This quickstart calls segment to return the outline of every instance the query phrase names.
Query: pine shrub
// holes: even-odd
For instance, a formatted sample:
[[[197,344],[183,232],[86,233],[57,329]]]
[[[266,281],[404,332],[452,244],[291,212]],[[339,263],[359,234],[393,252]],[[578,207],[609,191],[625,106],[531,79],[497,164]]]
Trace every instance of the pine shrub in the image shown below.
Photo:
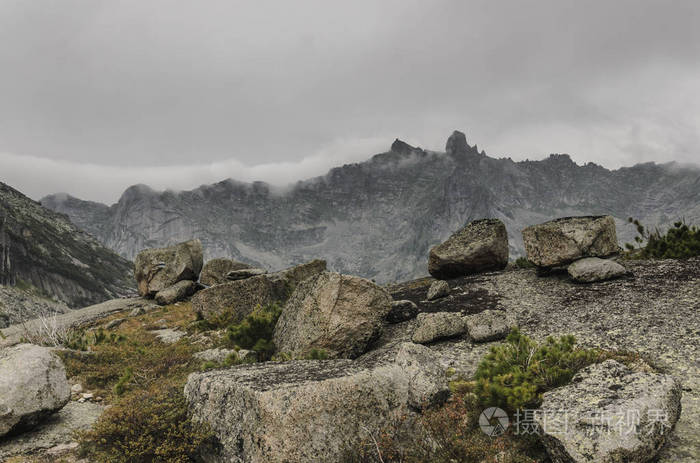
[[[627,221],[636,227],[637,235],[634,239],[639,247],[639,252],[634,255],[634,257],[645,259],[651,258],[668,259],[679,259],[692,257],[700,255],[700,229],[695,226],[689,226],[683,221],[678,221],[669,229],[665,233],[661,233],[658,229],[651,231],[646,228],[636,219],[630,217]],[[629,251],[633,251],[637,248],[631,243],[627,243],[625,246]]]

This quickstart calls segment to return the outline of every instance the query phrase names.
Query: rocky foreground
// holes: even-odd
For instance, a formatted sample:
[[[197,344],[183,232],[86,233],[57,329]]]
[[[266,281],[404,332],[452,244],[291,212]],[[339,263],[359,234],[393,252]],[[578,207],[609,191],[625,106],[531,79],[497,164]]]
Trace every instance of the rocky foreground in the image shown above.
[[[192,422],[210,430],[216,440],[197,454],[207,462],[343,462],[351,450],[361,447],[399,421],[411,437],[421,434],[420,416],[442,405],[451,394],[447,377],[471,379],[482,357],[515,327],[536,340],[572,333],[582,346],[641,356],[625,366],[612,358],[580,370],[570,383],[545,393],[535,421],[541,432],[539,438],[551,462],[646,462],[655,457],[664,462],[693,462],[700,447],[700,373],[697,361],[700,345],[700,259],[643,261],[619,259],[614,222],[610,217],[562,218],[529,228],[523,238],[536,267],[519,269],[507,265],[507,238],[498,220],[474,221],[431,251],[430,272],[444,279],[427,278],[384,287],[362,278],[327,271],[325,261],[318,260],[273,273],[231,261],[214,260],[203,264],[201,244],[196,239],[170,248],[146,250],[137,257],[135,274],[142,299],[117,300],[55,318],[61,327],[91,326],[110,333],[108,339],[140,339],[166,356],[170,345],[178,356],[171,369],[191,364],[185,353],[214,366],[180,370],[188,412]],[[4,329],[0,362],[0,432],[8,435],[0,441],[0,457],[33,451],[16,439],[34,431],[55,447],[75,445],[58,432],[47,431],[46,417],[64,407],[70,398],[91,401],[94,393],[79,394],[83,386],[68,382],[52,349],[22,344],[27,326]],[[220,341],[245,323],[261,323],[253,349],[226,349]],[[19,382],[47,387],[52,393],[39,400],[23,400]],[[546,427],[546,416],[573,426],[564,434]],[[601,411],[623,420],[625,427],[594,421]],[[82,350],[65,352],[94,364],[100,353]],[[9,374],[28,361],[38,365],[18,376]],[[263,322],[273,315],[275,322],[266,329]],[[79,428],[89,426],[86,420],[77,420]],[[231,358],[245,365],[226,365]]]

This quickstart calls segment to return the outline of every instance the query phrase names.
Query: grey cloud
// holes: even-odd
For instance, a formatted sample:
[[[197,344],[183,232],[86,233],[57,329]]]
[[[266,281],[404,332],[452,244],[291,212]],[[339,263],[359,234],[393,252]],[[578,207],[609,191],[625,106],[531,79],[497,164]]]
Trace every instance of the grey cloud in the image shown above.
[[[396,136],[428,148],[440,148],[451,129],[460,128],[491,155],[537,158],[552,152],[569,152],[578,162],[593,161],[612,167],[648,160],[693,162],[698,160],[696,127],[700,126],[700,4],[696,0],[536,1],[529,2],[439,1],[217,1],[198,2],[163,0],[113,2],[65,0],[60,2],[10,0],[0,3],[0,152],[70,163],[113,166],[136,173],[168,165],[180,178],[218,162],[239,163],[244,172],[255,172],[255,165],[300,165],[332,146],[344,153],[337,140],[383,140],[382,149]],[[0,179],[37,192],[45,184],[34,178],[9,177],[7,154],[0,161]],[[303,177],[318,173],[316,167],[293,171]],[[102,193],[85,188],[83,195],[95,198]],[[106,168],[96,170],[93,175],[110,175]]]

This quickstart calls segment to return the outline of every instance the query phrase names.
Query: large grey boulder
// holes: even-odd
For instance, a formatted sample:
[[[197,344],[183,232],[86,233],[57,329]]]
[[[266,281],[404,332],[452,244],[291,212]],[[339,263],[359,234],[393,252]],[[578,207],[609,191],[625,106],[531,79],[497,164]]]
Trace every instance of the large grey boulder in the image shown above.
[[[184,390],[194,422],[207,423],[222,445],[219,453],[209,456],[208,461],[244,463],[294,463],[342,462],[346,451],[359,448],[393,421],[406,418],[406,423],[412,423],[417,411],[438,404],[447,397],[448,391],[445,376],[436,354],[426,347],[404,342],[382,355],[369,355],[354,361],[345,359],[313,361],[270,362],[190,375]]]
[[[492,310],[485,310],[485,311],[472,315],[466,317],[466,325],[470,338],[475,342],[485,342],[494,341],[505,338],[513,328],[517,325],[515,320],[507,315],[504,311]]]
[[[160,305],[169,305],[185,299],[195,293],[197,287],[196,283],[190,280],[182,280],[156,293],[155,298],[156,302]]]
[[[0,436],[16,431],[21,431],[35,426],[46,416],[62,408],[70,400],[70,385],[67,380],[65,369],[62,362],[50,349],[30,344],[20,344],[12,347],[0,348]]]
[[[593,257],[578,260],[569,265],[567,270],[572,280],[582,283],[589,283],[617,278],[626,275],[627,271],[625,267],[615,261]]]
[[[313,278],[308,279],[298,285],[295,291],[285,305],[275,328],[274,341],[278,351],[302,356],[314,349],[324,349],[331,358],[341,357],[354,358],[365,352],[369,343],[381,334],[383,320],[391,310],[391,297],[386,290],[366,279],[332,272],[324,272]]]
[[[138,287],[139,294],[144,297],[152,297],[158,292],[173,285],[181,280],[190,280],[197,281],[203,264],[202,244],[199,240],[195,239],[169,247],[142,250],[137,256],[134,263],[135,275]]]
[[[441,244],[432,248],[429,255],[428,270],[433,277],[440,279],[447,279],[492,270],[499,270],[505,268],[508,262],[508,239],[505,225],[499,219],[484,219],[474,221],[455,233]]]
[[[416,319],[417,325],[412,336],[412,341],[415,343],[425,344],[439,340],[460,336],[466,332],[466,327],[464,319],[461,313],[439,312],[435,313],[419,313]]]
[[[612,359],[583,369],[573,379],[572,383],[544,394],[541,410],[534,417],[541,431],[541,439],[553,463],[589,463],[646,462],[652,460],[669,435],[680,414],[681,385],[671,376],[644,372],[635,372]]]
[[[247,264],[230,259],[220,258],[216,258],[208,261],[203,266],[200,276],[200,281],[203,285],[210,286],[227,282],[226,276],[229,272],[248,268],[251,267]]]
[[[583,216],[561,218],[528,227],[522,230],[523,239],[528,260],[539,267],[547,268],[564,265],[585,257],[604,257],[617,253],[620,249],[618,244],[614,219],[610,216]]]
[[[302,281],[326,270],[326,262],[322,260],[314,260],[307,263],[295,266],[279,272],[264,274],[212,286],[196,293],[192,300],[193,310],[202,314],[205,318],[210,319],[217,316],[225,315],[231,322],[238,322],[253,311],[257,305],[264,306],[275,302],[283,303],[289,298],[295,287]]]

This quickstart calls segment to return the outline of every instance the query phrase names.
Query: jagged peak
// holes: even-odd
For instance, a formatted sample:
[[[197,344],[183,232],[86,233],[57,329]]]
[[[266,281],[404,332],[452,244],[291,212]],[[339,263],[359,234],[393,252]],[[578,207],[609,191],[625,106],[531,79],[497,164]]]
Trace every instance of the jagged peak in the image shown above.
[[[403,154],[407,154],[417,149],[417,148],[397,138],[394,141],[391,146],[391,151],[396,153]]]
[[[446,152],[449,154],[462,154],[466,153],[472,149],[468,144],[466,139],[466,135],[462,131],[455,130],[448,138],[446,144]]]

